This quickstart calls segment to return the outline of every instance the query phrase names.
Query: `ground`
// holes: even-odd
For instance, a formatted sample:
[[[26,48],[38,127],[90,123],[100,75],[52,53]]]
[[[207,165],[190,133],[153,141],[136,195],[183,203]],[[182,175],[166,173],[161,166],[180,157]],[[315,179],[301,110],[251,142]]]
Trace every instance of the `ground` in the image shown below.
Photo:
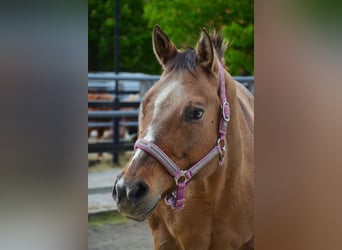
[[[138,222],[128,221],[130,222],[104,224],[96,226],[88,226],[88,249],[91,250],[149,250],[153,249],[152,237],[150,231],[146,222]]]
[[[153,249],[152,235],[146,221],[144,222],[137,222],[126,219],[117,212],[113,211],[109,211],[104,213],[100,213],[93,215],[88,215],[88,250],[149,250]],[[100,172],[117,167],[125,165],[128,160],[130,152],[120,155],[120,164],[114,166],[111,162],[111,158],[106,154],[102,155],[101,160],[96,160],[88,169],[89,173]],[[97,158],[97,154],[88,154],[89,161]]]
[[[101,213],[92,215],[88,215],[88,249],[93,250],[136,250],[151,250],[153,246],[151,233],[146,221],[142,222],[136,222],[128,219],[122,216],[117,212],[113,211]]]

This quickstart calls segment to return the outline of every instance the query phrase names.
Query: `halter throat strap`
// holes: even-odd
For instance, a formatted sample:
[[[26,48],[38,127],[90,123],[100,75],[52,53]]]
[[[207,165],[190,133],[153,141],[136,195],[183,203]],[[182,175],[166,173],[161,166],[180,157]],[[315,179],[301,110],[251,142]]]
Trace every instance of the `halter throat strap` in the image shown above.
[[[139,148],[152,156],[173,176],[177,189],[175,193],[167,194],[166,197],[166,203],[174,209],[178,210],[183,208],[185,200],[184,197],[185,188],[187,184],[192,178],[196,174],[213,159],[219,154],[219,166],[223,165],[226,148],[225,147],[225,139],[228,123],[230,119],[230,107],[228,101],[227,101],[223,66],[219,62],[220,99],[221,103],[221,111],[222,109],[218,134],[219,134],[217,142],[213,148],[197,162],[186,170],[180,169],[174,161],[163,152],[157,145],[150,141],[143,139],[138,140],[135,144],[133,148]]]

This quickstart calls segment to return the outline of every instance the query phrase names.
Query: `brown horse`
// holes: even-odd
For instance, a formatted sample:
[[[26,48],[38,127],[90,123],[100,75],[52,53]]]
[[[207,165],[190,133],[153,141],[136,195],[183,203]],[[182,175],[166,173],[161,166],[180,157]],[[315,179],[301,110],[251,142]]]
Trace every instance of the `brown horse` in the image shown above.
[[[233,79],[228,72],[224,70],[222,59],[226,46],[221,36],[215,33],[208,34],[204,29],[195,49],[178,50],[159,26],[155,26],[153,32],[153,46],[155,54],[164,70],[160,79],[146,94],[140,107],[139,122],[139,137],[133,154],[128,164],[117,178],[113,190],[113,197],[120,212],[129,218],[139,221],[147,219],[154,238],[154,249],[194,249],[198,250],[211,249],[219,250],[226,249],[253,249],[253,234],[254,144],[254,99],[247,89]]]

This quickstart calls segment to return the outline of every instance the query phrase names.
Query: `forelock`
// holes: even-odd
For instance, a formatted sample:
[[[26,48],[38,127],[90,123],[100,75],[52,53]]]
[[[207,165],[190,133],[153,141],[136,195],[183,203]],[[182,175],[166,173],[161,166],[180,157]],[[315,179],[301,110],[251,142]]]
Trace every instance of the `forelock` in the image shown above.
[[[198,64],[198,58],[195,49],[191,48],[189,48],[185,50],[178,53],[177,54],[167,65],[166,70],[169,71],[175,71],[179,70],[184,69],[188,70],[191,74],[195,75],[196,73],[196,68]]]

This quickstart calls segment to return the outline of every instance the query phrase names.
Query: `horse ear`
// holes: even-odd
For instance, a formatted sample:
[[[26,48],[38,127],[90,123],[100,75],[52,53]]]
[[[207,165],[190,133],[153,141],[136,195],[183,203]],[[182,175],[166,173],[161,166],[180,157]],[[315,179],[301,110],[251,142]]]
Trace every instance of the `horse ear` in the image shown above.
[[[152,37],[153,47],[154,52],[158,60],[163,67],[167,64],[169,60],[173,58],[177,53],[177,49],[174,44],[173,44],[165,33],[160,29],[159,25],[155,25],[153,29],[153,33]]]
[[[209,35],[207,31],[203,28],[202,27],[201,35],[196,47],[196,51],[199,59],[199,63],[204,67],[212,71],[216,70],[215,69],[215,55],[213,45]]]

